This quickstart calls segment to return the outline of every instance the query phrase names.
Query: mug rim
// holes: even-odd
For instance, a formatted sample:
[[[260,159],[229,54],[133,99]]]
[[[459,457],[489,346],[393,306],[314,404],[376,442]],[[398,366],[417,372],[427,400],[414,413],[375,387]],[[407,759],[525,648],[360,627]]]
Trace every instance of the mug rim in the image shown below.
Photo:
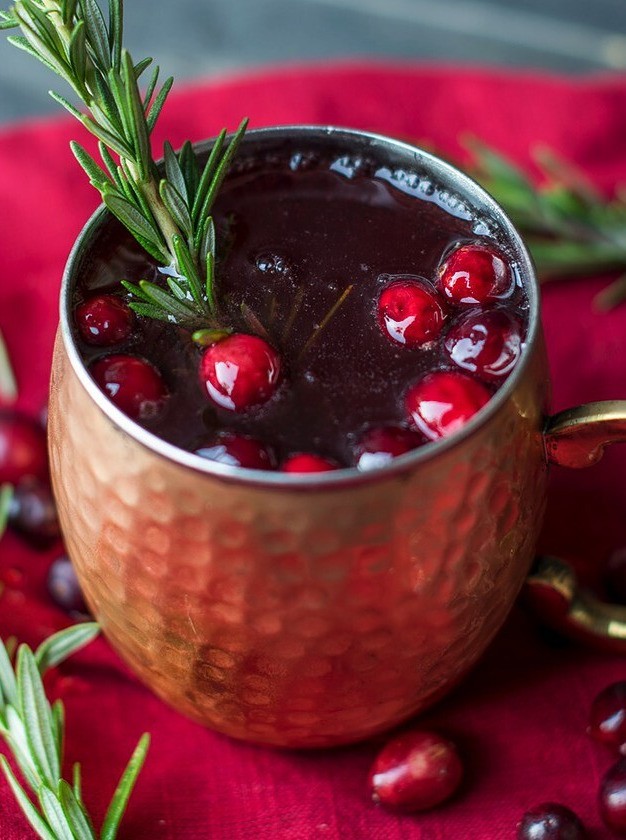
[[[63,272],[60,294],[60,334],[73,371],[92,400],[112,423],[152,453],[182,467],[212,477],[238,483],[285,490],[334,488],[347,485],[368,484],[404,473],[460,445],[491,420],[504,406],[522,378],[529,364],[540,329],[539,307],[540,295],[533,262],[521,236],[505,211],[487,191],[467,174],[452,164],[408,142],[378,133],[351,128],[323,125],[286,125],[247,130],[242,142],[242,148],[257,139],[267,138],[324,136],[347,140],[358,138],[369,142],[372,147],[389,147],[409,156],[445,187],[452,183],[460,196],[482,211],[487,211],[496,219],[509,244],[513,246],[528,303],[528,316],[524,350],[518,363],[505,382],[481,409],[459,430],[444,438],[426,443],[416,449],[392,458],[389,462],[374,469],[362,471],[355,467],[343,467],[332,471],[317,473],[290,473],[233,466],[210,460],[166,441],[127,416],[100,390],[78,352],[72,329],[72,294],[77,266],[105,221],[113,217],[103,204],[90,216],[74,241]],[[193,145],[201,151],[210,148],[213,142],[212,138]]]

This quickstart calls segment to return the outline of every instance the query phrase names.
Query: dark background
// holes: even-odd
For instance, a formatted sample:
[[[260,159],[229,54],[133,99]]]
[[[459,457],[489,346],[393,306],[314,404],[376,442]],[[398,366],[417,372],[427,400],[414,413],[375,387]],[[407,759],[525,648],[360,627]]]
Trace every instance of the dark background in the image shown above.
[[[166,75],[174,75],[177,80],[218,76],[261,65],[339,57],[367,56],[426,61],[462,62],[532,68],[575,74],[626,69],[626,0],[126,0],[126,42],[135,60],[153,54]],[[54,82],[47,71],[23,53],[8,45],[0,32],[0,122],[55,112],[60,108],[46,94]],[[62,80],[54,89],[66,94]],[[0,7],[8,8],[8,0],[0,0]]]

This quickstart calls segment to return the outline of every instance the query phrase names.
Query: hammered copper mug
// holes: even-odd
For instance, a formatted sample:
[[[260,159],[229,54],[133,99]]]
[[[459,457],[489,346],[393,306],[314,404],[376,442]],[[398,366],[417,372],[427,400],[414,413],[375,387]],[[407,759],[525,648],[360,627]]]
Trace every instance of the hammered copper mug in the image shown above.
[[[454,436],[395,459],[391,464],[365,474],[353,469],[314,475],[262,473],[207,461],[164,442],[127,418],[100,392],[83,365],[73,339],[72,297],[77,278],[88,269],[94,246],[106,233],[109,216],[101,209],[88,222],[71,253],[63,281],[60,327],[54,355],[49,422],[52,477],[66,544],[88,602],[106,637],[142,680],[167,702],[201,723],[238,738],[290,747],[329,746],[365,738],[420,711],[456,684],[481,655],[505,619],[529,571],[544,511],[548,460],[580,466],[594,459],[603,442],[626,437],[626,402],[598,404],[553,418],[546,429],[548,374],[539,319],[538,289],[527,250],[501,208],[475,183],[449,165],[405,143],[361,132],[302,127],[250,131],[242,148],[272,152],[288,137],[350,153],[367,153],[382,164],[434,182],[457,203],[475,208],[505,243],[527,291],[529,304],[526,349],[518,366],[487,406]]]

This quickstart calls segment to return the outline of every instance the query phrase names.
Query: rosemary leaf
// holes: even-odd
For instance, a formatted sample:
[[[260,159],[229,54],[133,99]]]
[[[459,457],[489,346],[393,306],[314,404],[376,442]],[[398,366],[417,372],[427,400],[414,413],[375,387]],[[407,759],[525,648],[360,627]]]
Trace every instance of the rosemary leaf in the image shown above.
[[[165,81],[155,97],[146,117],[146,121],[149,132],[151,132],[160,114],[171,89],[174,81],[173,77],[169,77]]]
[[[34,655],[37,666],[41,675],[50,668],[55,667],[72,655],[87,645],[99,635],[100,631],[99,625],[95,622],[82,622],[58,632],[47,638],[37,649]]]
[[[148,109],[156,88],[160,71],[160,67],[155,66],[152,73],[147,87],[144,93],[143,104],[144,112]],[[136,78],[139,79],[136,66],[134,69]]]
[[[149,734],[144,734],[140,739],[114,793],[105,817],[100,836],[101,840],[115,840],[118,828],[127,806],[128,801],[144,763],[150,743],[150,738]]]
[[[50,90],[48,93],[54,100],[60,104],[71,114],[78,119],[82,120],[83,116],[79,110],[66,99],[66,98],[54,91]]]
[[[122,75],[126,96],[126,106],[128,110],[130,124],[132,125],[132,135],[136,157],[136,162],[139,168],[140,180],[144,182],[148,181],[151,167],[151,154],[148,128],[145,117],[142,100],[140,95],[131,57],[127,51],[122,50]]]
[[[27,646],[21,645],[18,650],[16,670],[18,687],[18,700],[19,712],[24,724],[29,751],[39,774],[48,787],[53,788],[59,777],[60,769],[53,729],[51,709],[46,699],[39,671],[32,652]]]
[[[103,190],[105,185],[112,183],[106,172],[102,169],[85,149],[75,141],[71,141],[70,146],[73,153],[79,163],[89,178],[92,185],[96,187],[99,191]]]
[[[187,205],[182,195],[166,180],[161,180],[159,187],[159,191],[163,202],[179,228],[188,240],[192,235],[192,224]]]
[[[179,268],[181,274],[186,278],[193,299],[201,308],[204,302],[202,291],[202,285],[187,245],[180,236],[174,236],[173,245]]]
[[[202,214],[201,209],[209,190],[212,179],[219,162],[227,132],[224,128],[220,133],[215,140],[201,174],[191,212],[194,225],[199,225],[206,214]]]
[[[122,60],[122,37],[124,33],[124,13],[122,0],[110,0],[109,7],[109,31],[108,35],[109,41],[109,49],[111,53],[111,61],[114,67],[119,70]]]
[[[128,201],[118,196],[111,194],[105,194],[103,197],[104,202],[108,209],[135,235],[139,235],[144,239],[150,241],[156,248],[160,247],[159,237],[158,233],[154,228],[137,209]]]
[[[39,52],[33,47],[25,37],[21,36],[10,36],[6,39],[9,43],[25,52],[38,60],[53,72],[58,72],[50,61],[49,61]]]
[[[136,79],[139,79],[145,70],[152,64],[153,60],[151,57],[146,57],[146,58],[138,62],[134,65],[134,71]],[[115,65],[117,70],[121,69],[119,65]],[[121,64],[121,58],[120,61]]]
[[[71,66],[78,79],[84,84],[87,71],[87,53],[85,35],[84,22],[80,21],[76,25],[71,35],[69,47],[69,58]]]
[[[64,751],[64,740],[65,710],[63,702],[58,698],[51,706],[53,729],[57,754],[59,758],[59,764],[62,763]]]
[[[59,800],[63,810],[68,816],[73,833],[76,840],[96,840],[96,836],[94,832],[92,824],[84,807],[69,784],[65,780],[61,780],[59,784]]]
[[[10,767],[5,757],[0,755],[0,766],[11,788],[14,795],[26,817],[29,823],[41,840],[58,840],[38,812],[17,780]]]
[[[185,208],[188,216],[189,200],[187,185],[178,158],[170,143],[167,140],[164,144],[164,162],[166,179],[169,184],[178,194],[185,204]],[[191,227],[191,221],[189,221],[189,227]]]
[[[97,62],[103,73],[107,73],[111,65],[111,61],[109,39],[105,22],[101,11],[95,0],[79,0],[88,35],[88,40],[90,47]]]
[[[14,672],[7,652],[4,644],[0,643],[0,696],[3,700],[3,704],[10,704],[13,706],[17,705],[17,687]]]
[[[184,323],[188,321],[197,319],[197,313],[188,305],[178,300],[160,287],[148,281],[140,281],[140,286],[143,292],[149,297],[152,304],[160,307],[167,312],[174,318],[176,323]]]
[[[42,811],[48,824],[57,840],[75,840],[74,834],[66,817],[60,802],[50,789],[43,786],[41,786],[38,792],[38,796]]]

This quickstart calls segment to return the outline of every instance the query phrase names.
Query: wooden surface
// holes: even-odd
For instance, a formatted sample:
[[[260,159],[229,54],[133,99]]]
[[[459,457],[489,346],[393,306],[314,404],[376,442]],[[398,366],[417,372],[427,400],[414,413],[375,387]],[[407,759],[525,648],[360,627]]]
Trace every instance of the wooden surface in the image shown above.
[[[626,2],[622,0],[176,0],[126,0],[127,43],[135,59],[154,54],[166,74],[174,74],[177,80],[221,75],[242,69],[283,62],[357,56],[448,61],[530,67],[575,73],[626,68]],[[46,94],[54,83],[46,70],[10,45],[0,35],[0,123],[58,111],[58,106]],[[61,80],[54,88],[66,94]]]

